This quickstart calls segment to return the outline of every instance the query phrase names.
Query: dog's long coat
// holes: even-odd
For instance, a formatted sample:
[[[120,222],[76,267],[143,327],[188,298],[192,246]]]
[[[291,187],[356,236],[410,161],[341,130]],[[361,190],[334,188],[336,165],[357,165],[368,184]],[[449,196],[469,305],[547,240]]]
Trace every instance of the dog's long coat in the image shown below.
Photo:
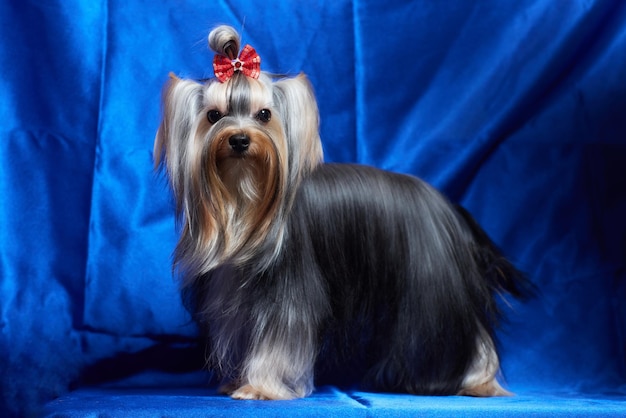
[[[305,76],[275,79],[253,68],[247,73],[237,70],[243,65],[237,57],[239,37],[231,27],[217,27],[208,38],[213,49],[229,59],[220,61],[220,81],[213,79],[201,83],[172,77],[164,92],[164,117],[155,141],[155,164],[165,161],[182,227],[174,264],[181,275],[184,300],[205,333],[211,362],[227,380],[221,390],[237,399],[287,399],[309,395],[313,389],[316,369],[328,375],[349,373],[373,390],[407,392],[417,394],[456,394],[491,396],[508,394],[495,379],[499,369],[493,330],[499,317],[495,295],[506,292],[519,296],[526,283],[522,275],[507,261],[466,211],[449,203],[441,194],[419,179],[359,165],[323,164],[316,101]],[[258,64],[254,49],[245,47],[245,55]],[[227,71],[230,59],[235,70]]]

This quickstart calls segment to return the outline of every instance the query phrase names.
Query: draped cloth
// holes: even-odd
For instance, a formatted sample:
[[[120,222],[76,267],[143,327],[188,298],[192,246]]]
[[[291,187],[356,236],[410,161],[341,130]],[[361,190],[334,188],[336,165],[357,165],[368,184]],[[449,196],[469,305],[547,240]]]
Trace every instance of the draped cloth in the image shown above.
[[[500,413],[509,416],[535,410],[539,413],[626,413],[626,76],[626,3],[620,0],[434,1],[373,0],[296,2],[207,1],[163,2],[50,0],[0,3],[0,410],[8,415],[40,410],[72,416],[107,411],[105,404],[130,414],[230,411],[239,414],[278,413],[289,405],[296,414],[341,410],[344,414]],[[182,307],[170,265],[177,235],[172,200],[164,175],[153,172],[152,143],[159,123],[161,90],[170,72],[194,79],[212,77],[212,55],[206,48],[206,34],[219,22],[243,29],[243,43],[253,45],[263,58],[262,70],[283,74],[306,73],[314,86],[321,114],[321,134],[326,161],[362,163],[422,177],[472,213],[508,257],[538,285],[538,296],[525,303],[510,301],[507,320],[499,334],[505,384],[519,396],[505,399],[436,398],[373,394],[322,386],[311,398],[290,403],[269,403],[256,410],[215,394],[209,374],[201,372],[204,353],[196,344],[197,331]]]

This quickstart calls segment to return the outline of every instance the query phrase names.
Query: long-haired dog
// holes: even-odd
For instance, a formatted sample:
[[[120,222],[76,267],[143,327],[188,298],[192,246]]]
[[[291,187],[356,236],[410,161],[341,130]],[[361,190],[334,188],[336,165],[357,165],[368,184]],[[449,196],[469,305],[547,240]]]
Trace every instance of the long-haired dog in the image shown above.
[[[180,239],[175,250],[174,268],[182,275],[182,296],[207,337],[209,360],[225,379],[221,391],[239,399],[288,399],[306,396],[313,391],[314,372],[340,371],[358,376],[367,389],[418,394],[492,396],[508,394],[495,379],[500,367],[492,330],[500,317],[495,295],[505,292],[518,296],[526,280],[497,250],[483,231],[463,209],[451,205],[444,197],[420,179],[360,165],[323,163],[316,101],[306,76],[280,77],[259,71],[260,58],[249,44],[240,52],[240,39],[234,28],[219,26],[209,34],[209,45],[216,53],[214,64],[216,78],[200,81],[171,77],[163,92],[164,115],[154,145],[155,165],[165,164],[172,187],[181,228]]]

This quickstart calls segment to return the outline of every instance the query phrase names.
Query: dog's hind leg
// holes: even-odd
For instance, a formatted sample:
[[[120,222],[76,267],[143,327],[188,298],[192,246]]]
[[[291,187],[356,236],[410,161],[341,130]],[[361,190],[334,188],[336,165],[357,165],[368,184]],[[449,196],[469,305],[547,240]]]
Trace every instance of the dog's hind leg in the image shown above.
[[[483,330],[481,337],[477,339],[477,346],[476,355],[470,368],[464,378],[459,395],[482,397],[505,396],[511,396],[512,394],[503,388],[498,381],[496,377],[499,371],[499,360],[492,340]]]

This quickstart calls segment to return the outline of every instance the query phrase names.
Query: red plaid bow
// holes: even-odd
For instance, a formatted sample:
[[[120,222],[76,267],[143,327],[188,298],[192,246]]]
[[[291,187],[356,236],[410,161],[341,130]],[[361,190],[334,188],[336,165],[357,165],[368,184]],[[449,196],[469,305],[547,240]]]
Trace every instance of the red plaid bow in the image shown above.
[[[238,58],[231,60],[229,58],[219,55],[215,55],[213,63],[214,71],[216,77],[221,82],[225,82],[231,78],[236,71],[242,71],[246,76],[257,79],[260,74],[260,66],[261,58],[250,45],[245,45]]]

